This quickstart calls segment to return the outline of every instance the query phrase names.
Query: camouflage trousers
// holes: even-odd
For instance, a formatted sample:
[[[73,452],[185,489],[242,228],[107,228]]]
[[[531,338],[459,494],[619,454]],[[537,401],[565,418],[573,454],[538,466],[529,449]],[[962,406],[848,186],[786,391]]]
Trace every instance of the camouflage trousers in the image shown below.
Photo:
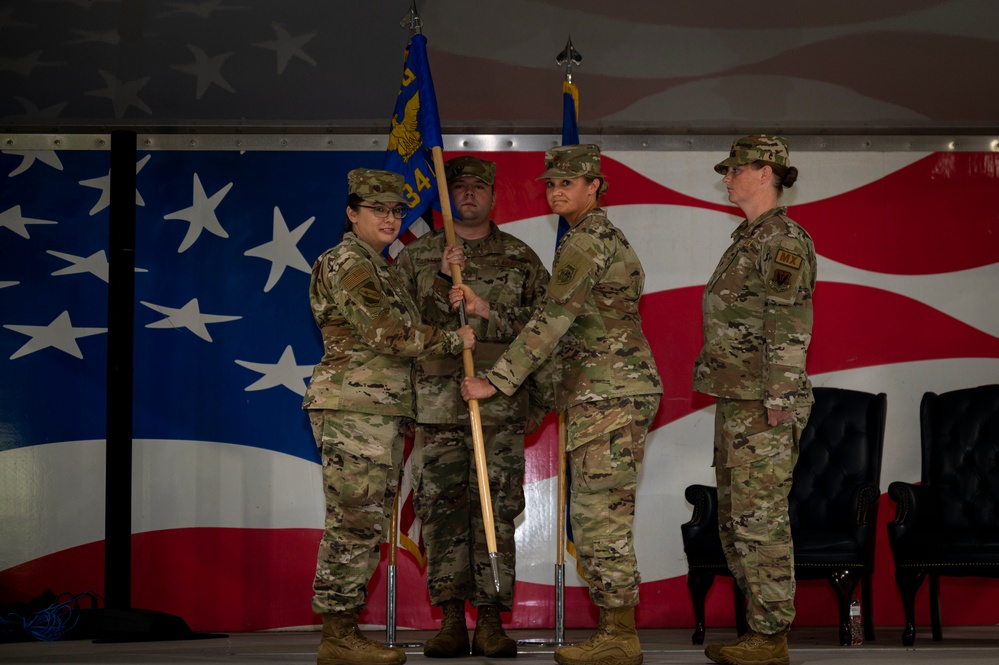
[[[314,583],[313,610],[322,614],[364,608],[368,582],[378,566],[380,555],[380,542],[388,534],[393,503],[397,491],[404,444],[406,418],[330,410],[309,411],[314,436],[321,451],[323,484],[326,508],[325,529],[319,545]]]
[[[788,511],[788,497],[792,482],[792,472],[798,456],[798,445],[811,409],[810,405],[799,407],[792,417],[775,426],[768,425],[766,409],[761,401],[719,399],[716,406],[714,462],[717,482],[719,531],[728,566],[748,602],[747,621],[752,630],[765,634],[776,634],[789,628],[795,616],[794,600],[795,590],[793,547]]]
[[[636,505],[637,479],[644,457],[645,441],[659,402],[659,395],[640,395],[571,405],[567,412],[567,435],[570,519],[574,546],[586,580],[592,602],[602,608],[632,607],[638,604],[640,576],[634,547],[633,526]]]
[[[498,605],[505,611],[511,610],[515,580],[515,519],[524,509],[524,423],[513,425],[483,426],[483,438],[495,532],[501,592],[496,593],[482,518],[471,428],[458,425],[418,425],[413,455],[414,509],[422,524],[422,533],[427,552],[427,586],[432,606],[438,606],[448,600],[471,600],[474,606]]]

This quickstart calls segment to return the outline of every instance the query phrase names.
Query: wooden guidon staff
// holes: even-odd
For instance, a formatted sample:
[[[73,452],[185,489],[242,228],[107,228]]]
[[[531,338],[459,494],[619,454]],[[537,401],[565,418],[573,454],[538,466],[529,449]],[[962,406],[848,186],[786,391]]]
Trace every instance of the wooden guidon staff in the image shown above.
[[[501,592],[494,521],[492,509],[488,474],[486,464],[481,418],[478,401],[474,399],[467,400],[469,411],[480,502],[489,558],[497,593]],[[442,211],[446,241],[448,245],[455,245],[456,241],[441,146],[433,146],[432,152]],[[465,377],[475,377],[473,354],[470,349],[464,349],[462,354]],[[460,266],[451,263],[453,285],[462,285]],[[466,323],[463,303],[460,309],[461,325]]]

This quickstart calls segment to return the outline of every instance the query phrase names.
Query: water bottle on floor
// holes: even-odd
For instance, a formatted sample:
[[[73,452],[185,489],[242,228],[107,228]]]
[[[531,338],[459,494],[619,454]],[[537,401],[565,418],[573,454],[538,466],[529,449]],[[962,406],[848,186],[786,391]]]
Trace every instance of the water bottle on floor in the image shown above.
[[[855,596],[851,602],[849,615],[850,645],[859,645],[863,643],[864,631],[861,610],[861,604]]]

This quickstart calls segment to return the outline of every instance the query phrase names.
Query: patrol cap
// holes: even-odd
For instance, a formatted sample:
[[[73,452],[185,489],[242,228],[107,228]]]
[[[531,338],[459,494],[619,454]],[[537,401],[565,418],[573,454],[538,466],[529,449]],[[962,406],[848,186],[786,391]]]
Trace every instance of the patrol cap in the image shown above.
[[[575,177],[600,178],[602,182],[598,195],[604,193],[608,187],[605,177],[600,170],[600,148],[594,144],[579,144],[553,147],[547,150],[545,156],[545,171],[537,179]]]
[[[447,183],[464,176],[472,176],[491,186],[495,183],[496,163],[468,155],[451,158],[445,164],[445,174]]]
[[[715,166],[714,170],[721,175],[725,175],[729,167],[745,165],[759,160],[786,169],[790,167],[787,139],[781,136],[760,134],[743,137],[735,140],[732,145],[729,158],[724,160]]]
[[[403,176],[397,173],[389,171],[363,168],[358,168],[349,172],[347,176],[349,194],[356,194],[366,201],[387,203],[392,202],[402,203],[410,207],[408,199],[402,194],[405,181]]]

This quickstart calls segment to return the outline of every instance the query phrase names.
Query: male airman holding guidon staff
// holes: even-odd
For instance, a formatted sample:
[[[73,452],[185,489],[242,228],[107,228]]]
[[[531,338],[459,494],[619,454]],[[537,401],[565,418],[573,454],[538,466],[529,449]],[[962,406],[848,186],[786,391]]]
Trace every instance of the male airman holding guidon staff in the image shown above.
[[[472,654],[493,657],[513,657],[518,645],[504,633],[499,613],[512,610],[515,575],[515,518],[524,510],[524,436],[534,430],[550,409],[552,398],[533,380],[509,397],[504,395],[482,402],[480,411],[499,559],[499,592],[494,585],[481,516],[469,413],[459,391],[464,369],[455,357],[425,357],[416,363],[417,425],[413,457],[414,505],[422,526],[428,561],[427,584],[432,605],[443,611],[440,632],[426,641],[423,652],[429,657],[456,657],[469,655],[469,640],[465,622],[465,600],[477,609],[476,627],[471,646]],[[487,369],[523,327],[542,298],[550,275],[537,256],[524,242],[500,230],[490,219],[495,200],[496,163],[465,154],[444,163],[449,194],[455,213],[453,223],[458,245],[448,245],[443,228],[434,230],[409,243],[393,264],[429,323],[448,329],[458,328],[459,318],[449,302],[452,263],[461,266],[463,280],[483,295],[482,310],[468,320],[476,334],[475,367],[480,370]]]

